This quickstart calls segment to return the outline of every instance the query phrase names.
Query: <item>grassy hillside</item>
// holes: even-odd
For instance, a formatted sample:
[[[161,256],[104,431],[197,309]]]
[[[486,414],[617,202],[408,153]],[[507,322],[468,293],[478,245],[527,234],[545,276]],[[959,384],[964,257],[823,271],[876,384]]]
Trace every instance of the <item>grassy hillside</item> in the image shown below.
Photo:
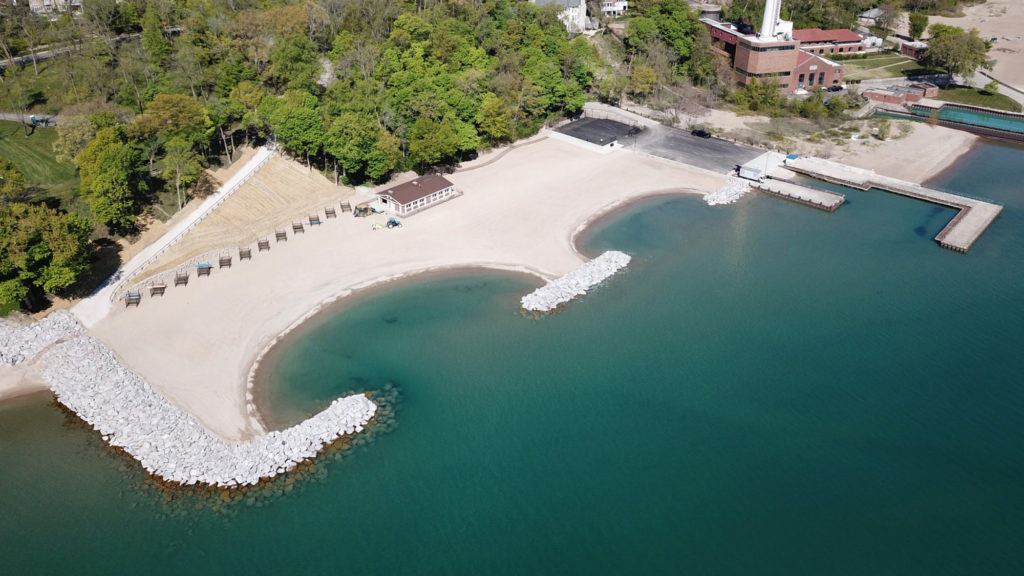
[[[949,102],[990,108],[1012,112],[1022,112],[1022,105],[1008,96],[1001,94],[993,94],[980,89],[965,87],[956,87],[940,90],[936,99]]]
[[[30,201],[42,201],[69,211],[77,211],[84,214],[89,214],[86,204],[76,196],[79,180],[75,166],[56,161],[52,145],[58,136],[55,128],[37,128],[26,138],[21,123],[0,120],[0,156],[11,160],[24,175],[30,190]]]

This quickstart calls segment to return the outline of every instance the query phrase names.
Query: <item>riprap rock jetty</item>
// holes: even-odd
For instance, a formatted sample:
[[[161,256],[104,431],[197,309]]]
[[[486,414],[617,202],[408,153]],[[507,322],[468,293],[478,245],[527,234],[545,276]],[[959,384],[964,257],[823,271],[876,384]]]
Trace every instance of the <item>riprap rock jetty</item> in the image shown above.
[[[528,311],[537,312],[549,312],[577,297],[586,293],[590,288],[611,276],[630,262],[631,257],[623,252],[615,251],[608,251],[567,274],[548,283],[544,286],[525,296],[521,300],[522,308]]]
[[[273,432],[246,443],[232,444],[212,435],[191,416],[154,391],[141,377],[122,366],[113,353],[101,343],[88,335],[68,312],[55,312],[42,321],[23,327],[0,326],[0,342],[4,347],[3,363],[14,365],[33,360],[42,366],[41,375],[61,403],[97,430],[110,445],[122,449],[141,463],[144,469],[163,480],[184,485],[202,484],[223,487],[249,486],[290,471],[345,435],[361,432],[376,413],[377,407],[365,394],[354,395],[336,400],[323,411],[293,427]]]

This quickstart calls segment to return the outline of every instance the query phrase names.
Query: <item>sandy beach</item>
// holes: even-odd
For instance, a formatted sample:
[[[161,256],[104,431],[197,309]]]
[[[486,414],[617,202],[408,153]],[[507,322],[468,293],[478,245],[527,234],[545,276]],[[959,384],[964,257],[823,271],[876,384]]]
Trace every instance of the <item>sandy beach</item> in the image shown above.
[[[978,140],[977,136],[959,130],[906,121],[913,129],[908,135],[883,141],[873,139],[868,143],[851,143],[846,146],[834,148],[831,159],[857,167],[874,170],[880,174],[912,182],[923,183],[949,167],[958,158],[969,151]],[[894,121],[893,132],[898,132]]]
[[[116,353],[125,366],[140,374],[168,399],[195,416],[208,430],[230,442],[250,439],[265,432],[254,415],[247,386],[254,362],[275,340],[316,312],[320,306],[360,288],[422,272],[452,268],[479,267],[523,271],[546,281],[571,271],[586,260],[575,249],[573,239],[590,221],[618,205],[652,194],[679,193],[705,194],[724,185],[725,177],[620,150],[604,156],[555,139],[542,139],[506,152],[499,160],[449,176],[463,196],[405,219],[402,229],[373,231],[370,224],[387,220],[383,215],[358,220],[346,214],[279,244],[228,270],[216,271],[208,278],[193,278],[187,287],[169,289],[163,298],[146,298],[138,308],[117,308],[90,331]]]
[[[120,303],[89,331],[114,351],[122,363],[142,376],[162,395],[197,418],[209,431],[228,441],[246,441],[265,433],[253,405],[250,383],[254,365],[276,340],[316,313],[325,304],[375,284],[445,269],[479,267],[516,271],[537,276],[538,283],[566,274],[587,260],[575,249],[574,238],[587,224],[616,207],[649,195],[681,193],[705,194],[723,187],[727,178],[702,170],[621,150],[604,155],[561,140],[539,137],[490,152],[449,177],[463,195],[405,220],[402,229],[373,231],[370,225],[386,221],[384,214],[356,220],[346,213],[280,243],[229,269],[215,270],[210,278],[192,278],[187,287],[169,288],[164,297],[145,298],[140,307],[125,309]],[[978,139],[971,134],[915,123],[912,133],[894,140],[837,148],[834,159],[908,181],[923,182],[948,166]],[[0,399],[44,389],[32,365],[0,368]]]

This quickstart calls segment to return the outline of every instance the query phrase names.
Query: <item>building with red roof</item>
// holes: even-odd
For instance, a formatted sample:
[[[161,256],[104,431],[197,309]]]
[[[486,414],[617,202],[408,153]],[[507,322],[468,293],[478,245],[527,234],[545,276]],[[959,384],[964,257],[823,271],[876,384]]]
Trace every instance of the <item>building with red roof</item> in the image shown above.
[[[849,30],[829,30],[815,29],[793,30],[792,23],[780,19],[781,0],[767,0],[762,26],[758,31],[749,23],[728,23],[705,17],[699,20],[709,29],[713,49],[729,58],[737,85],[745,86],[753,79],[776,82],[783,94],[820,86],[827,87],[841,85],[843,80],[843,65],[824,57],[828,54],[859,53],[865,49],[861,36]]]
[[[857,53],[863,51],[865,47],[861,36],[850,30],[841,29],[825,30],[815,28],[811,29],[794,30],[793,35],[794,39],[800,42],[801,49],[814,54],[840,54]]]
[[[796,78],[797,89],[811,90],[818,86],[828,87],[842,85],[844,68],[842,64],[810,52],[801,50],[799,53],[796,67],[794,71]]]

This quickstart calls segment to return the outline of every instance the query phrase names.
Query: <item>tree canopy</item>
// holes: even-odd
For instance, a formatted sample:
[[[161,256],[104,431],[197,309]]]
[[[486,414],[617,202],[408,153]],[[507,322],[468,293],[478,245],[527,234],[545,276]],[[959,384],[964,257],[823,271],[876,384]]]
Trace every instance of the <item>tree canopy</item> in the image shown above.
[[[23,175],[16,167],[13,163],[6,159],[0,157],[0,203],[14,201],[20,199],[26,188],[25,180]]]
[[[35,290],[45,293],[58,294],[78,280],[89,269],[88,246],[91,226],[86,218],[76,214],[61,213],[43,205],[0,202],[0,314],[16,308]]]
[[[98,131],[96,136],[76,158],[81,178],[81,189],[92,209],[96,221],[117,230],[129,230],[133,228],[140,206],[141,195],[147,190],[142,154],[139,148],[129,140],[124,129],[119,126],[112,126]]]
[[[927,14],[920,12],[914,12],[909,15],[909,30],[910,34],[915,40],[921,38],[928,27],[929,19]]]
[[[978,30],[974,29],[967,31],[957,27],[940,24],[933,24],[930,29],[931,35],[924,58],[927,64],[946,70],[950,74],[954,74],[970,78],[981,67],[987,67],[989,44],[981,38]]]

